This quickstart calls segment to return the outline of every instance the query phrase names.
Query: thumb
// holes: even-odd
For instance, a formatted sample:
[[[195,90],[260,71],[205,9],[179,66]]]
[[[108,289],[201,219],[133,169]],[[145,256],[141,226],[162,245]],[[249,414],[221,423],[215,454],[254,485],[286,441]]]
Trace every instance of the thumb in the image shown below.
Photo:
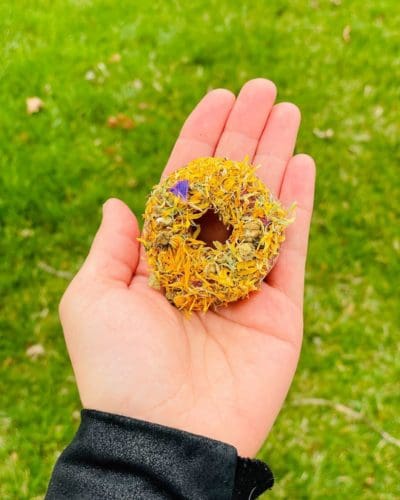
[[[135,216],[126,204],[119,199],[111,198],[103,206],[103,211],[102,222],[94,239],[88,256],[86,259],[80,272],[84,275],[89,275],[96,279],[118,282],[127,285],[129,285],[138,263],[139,251],[139,242],[136,240],[139,235],[139,228],[137,220]]]

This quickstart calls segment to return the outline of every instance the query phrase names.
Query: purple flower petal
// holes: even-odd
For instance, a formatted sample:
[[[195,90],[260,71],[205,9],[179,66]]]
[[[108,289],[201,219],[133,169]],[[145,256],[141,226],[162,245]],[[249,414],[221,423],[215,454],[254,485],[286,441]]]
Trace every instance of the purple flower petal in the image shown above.
[[[263,217],[260,218],[260,219],[262,222],[264,226],[269,227],[272,221],[270,219]]]
[[[187,180],[179,180],[174,186],[170,188],[170,191],[177,196],[186,201],[188,196],[189,186],[189,181]]]

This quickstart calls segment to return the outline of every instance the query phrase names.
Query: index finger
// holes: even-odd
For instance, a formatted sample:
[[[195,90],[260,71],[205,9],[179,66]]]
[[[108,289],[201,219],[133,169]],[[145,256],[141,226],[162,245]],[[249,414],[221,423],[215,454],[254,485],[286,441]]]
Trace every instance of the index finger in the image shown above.
[[[173,171],[185,165],[192,160],[201,157],[213,156],[220,137],[224,129],[225,124],[235,101],[235,97],[233,93],[225,89],[217,89],[207,93],[194,109],[185,122],[182,128],[163,173],[161,177],[165,177]]]

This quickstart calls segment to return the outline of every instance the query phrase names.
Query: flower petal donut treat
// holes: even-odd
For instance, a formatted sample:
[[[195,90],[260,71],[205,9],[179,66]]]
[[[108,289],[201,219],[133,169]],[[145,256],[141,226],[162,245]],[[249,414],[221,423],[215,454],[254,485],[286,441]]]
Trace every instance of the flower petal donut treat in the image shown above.
[[[146,251],[148,264],[151,272],[149,282],[151,286],[163,290],[167,299],[179,309],[186,311],[206,311],[247,297],[250,292],[258,290],[277,258],[280,246],[284,239],[284,230],[292,220],[289,213],[271,193],[255,173],[256,168],[246,161],[242,162],[219,158],[200,158],[175,171],[153,188],[146,205],[144,216],[144,226],[141,240]],[[230,232],[225,242],[214,241],[211,245],[199,238],[202,228],[200,219],[211,212]]]

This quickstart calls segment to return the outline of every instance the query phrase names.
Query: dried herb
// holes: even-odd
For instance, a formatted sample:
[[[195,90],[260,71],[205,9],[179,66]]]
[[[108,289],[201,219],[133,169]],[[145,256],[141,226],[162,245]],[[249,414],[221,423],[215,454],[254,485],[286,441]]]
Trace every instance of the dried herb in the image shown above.
[[[167,299],[179,309],[187,311],[201,310],[206,311],[211,307],[215,308],[246,297],[252,292],[259,289],[263,280],[275,261],[284,238],[284,229],[293,220],[287,210],[277,201],[255,173],[256,168],[246,161],[239,162],[218,158],[199,158],[173,173],[153,189],[147,201],[144,217],[145,221],[141,241],[145,248],[151,272],[149,285],[164,290]],[[226,242],[215,241],[212,247],[197,238],[201,229],[199,221],[209,210],[213,211],[225,226],[233,228]]]

